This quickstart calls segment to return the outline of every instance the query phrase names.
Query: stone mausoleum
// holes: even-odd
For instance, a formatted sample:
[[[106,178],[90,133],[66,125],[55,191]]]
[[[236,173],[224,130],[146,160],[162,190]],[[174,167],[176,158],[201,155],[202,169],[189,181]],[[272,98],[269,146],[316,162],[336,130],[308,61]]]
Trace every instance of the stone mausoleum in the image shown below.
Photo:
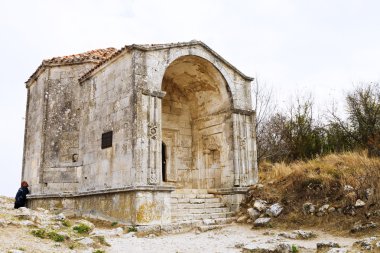
[[[66,211],[80,215],[137,225],[167,224],[210,219],[223,221],[232,216],[248,186],[258,182],[255,133],[255,114],[252,109],[251,94],[251,77],[246,76],[201,41],[192,41],[184,43],[141,45],[129,45],[117,50],[113,48],[100,49],[78,54],[44,60],[26,83],[27,93],[27,104],[22,179],[29,181],[31,192],[28,204],[31,208],[41,207]]]

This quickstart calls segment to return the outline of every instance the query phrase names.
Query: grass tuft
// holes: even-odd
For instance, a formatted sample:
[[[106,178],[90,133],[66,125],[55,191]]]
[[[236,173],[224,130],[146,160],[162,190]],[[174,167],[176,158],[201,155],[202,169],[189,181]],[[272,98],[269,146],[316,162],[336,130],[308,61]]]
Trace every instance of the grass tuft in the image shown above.
[[[90,233],[88,232],[92,229],[90,227],[84,224],[81,223],[73,227],[73,230],[80,234],[81,234]]]
[[[69,220],[65,219],[66,220],[62,220],[61,222],[63,226],[67,227],[71,227],[71,222]]]

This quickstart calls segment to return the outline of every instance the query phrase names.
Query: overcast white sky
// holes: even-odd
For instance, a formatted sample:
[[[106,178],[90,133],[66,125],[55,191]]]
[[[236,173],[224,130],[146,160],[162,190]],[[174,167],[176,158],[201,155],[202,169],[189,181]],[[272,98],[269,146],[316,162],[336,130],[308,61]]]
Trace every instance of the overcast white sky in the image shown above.
[[[203,41],[248,76],[258,76],[261,81],[276,88],[280,101],[286,101],[286,97],[295,92],[313,92],[317,103],[322,104],[331,99],[342,95],[344,90],[349,90],[356,81],[380,81],[380,1],[360,0],[356,1],[344,0],[289,1],[283,0],[229,0],[193,0],[189,1],[169,0],[146,1],[120,0],[20,0],[10,1],[0,0],[0,83],[1,87],[0,98],[1,123],[0,128],[0,195],[14,196],[20,183],[23,145],[24,117],[26,102],[26,91],[24,83],[39,65],[43,59],[107,47],[119,48],[127,44],[179,42],[195,39]]]

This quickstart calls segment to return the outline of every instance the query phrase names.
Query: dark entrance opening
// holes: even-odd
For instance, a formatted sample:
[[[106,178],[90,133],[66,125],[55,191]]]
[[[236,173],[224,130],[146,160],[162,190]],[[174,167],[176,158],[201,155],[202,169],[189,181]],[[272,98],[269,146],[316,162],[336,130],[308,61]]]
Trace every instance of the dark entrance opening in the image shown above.
[[[163,141],[162,144],[162,180],[165,182],[167,182],[166,167],[166,145]]]

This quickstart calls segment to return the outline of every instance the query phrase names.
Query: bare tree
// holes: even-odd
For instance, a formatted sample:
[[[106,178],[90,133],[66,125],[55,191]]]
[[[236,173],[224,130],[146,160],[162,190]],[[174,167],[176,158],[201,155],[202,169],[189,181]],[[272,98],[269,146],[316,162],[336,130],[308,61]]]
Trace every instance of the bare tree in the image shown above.
[[[273,89],[264,83],[259,82],[259,78],[256,78],[254,83],[253,92],[253,101],[254,109],[256,113],[256,129],[258,152],[258,162],[259,162],[271,155],[270,154],[272,147],[268,140],[270,133],[268,132],[270,127],[269,128],[268,124],[271,120],[270,119],[276,114],[277,104],[273,96]]]
[[[346,97],[348,119],[346,121],[341,119],[335,112],[334,110],[330,113],[332,117],[331,123],[339,126],[343,132],[355,142],[355,146],[359,148],[367,148],[369,156],[380,156],[380,85],[377,83],[371,83],[367,84],[362,84],[356,87],[354,91],[348,93]]]

